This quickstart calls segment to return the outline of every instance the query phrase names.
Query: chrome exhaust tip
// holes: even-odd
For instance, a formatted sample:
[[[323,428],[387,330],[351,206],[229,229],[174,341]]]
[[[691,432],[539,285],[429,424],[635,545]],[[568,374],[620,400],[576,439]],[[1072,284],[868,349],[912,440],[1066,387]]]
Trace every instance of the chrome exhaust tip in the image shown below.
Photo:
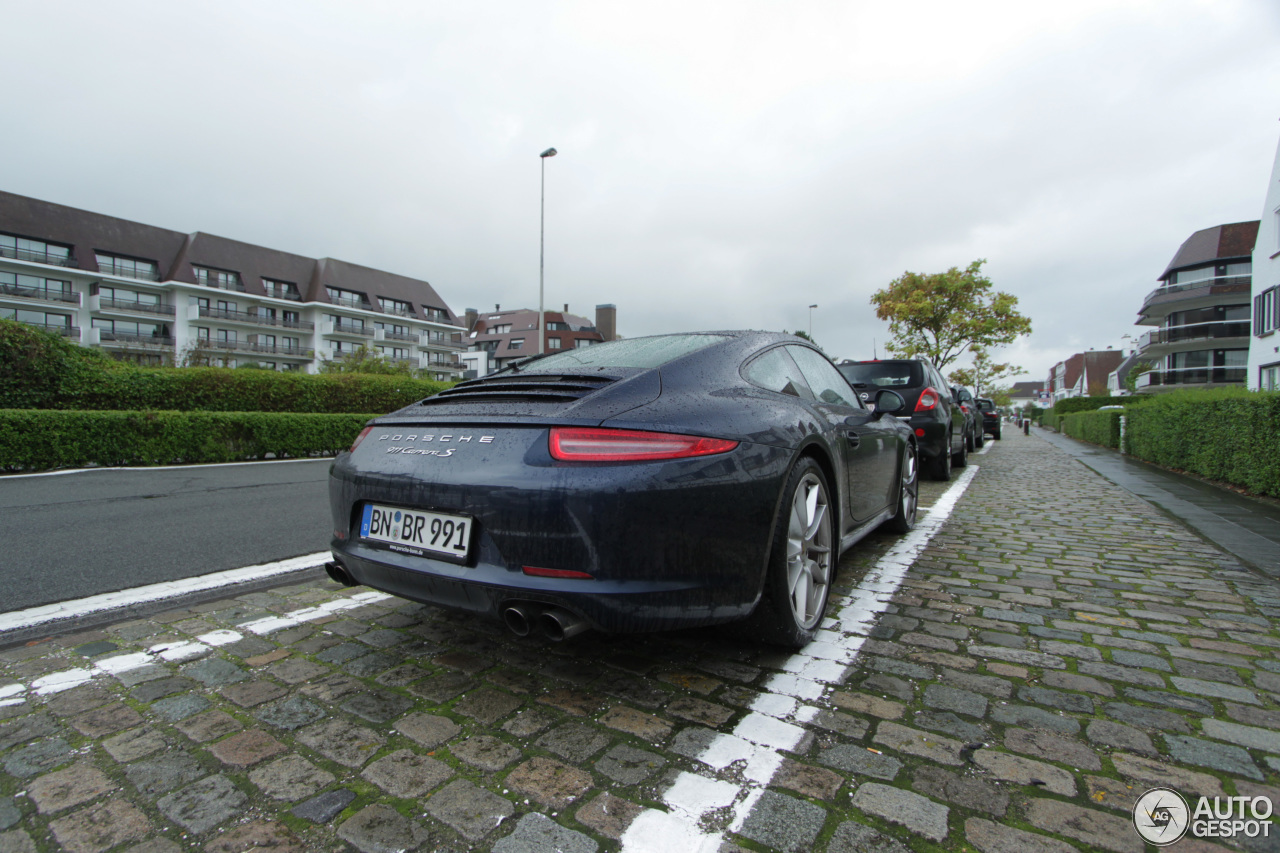
[[[511,604],[502,609],[503,622],[512,633],[519,637],[526,637],[531,633],[532,625],[531,614],[525,606],[520,604]]]
[[[325,564],[325,570],[329,577],[336,582],[348,587],[359,585],[350,575],[342,564],[335,561],[330,561]]]
[[[554,642],[560,642],[588,630],[589,626],[585,621],[566,610],[559,608],[548,608],[538,616],[538,626],[548,639]]]

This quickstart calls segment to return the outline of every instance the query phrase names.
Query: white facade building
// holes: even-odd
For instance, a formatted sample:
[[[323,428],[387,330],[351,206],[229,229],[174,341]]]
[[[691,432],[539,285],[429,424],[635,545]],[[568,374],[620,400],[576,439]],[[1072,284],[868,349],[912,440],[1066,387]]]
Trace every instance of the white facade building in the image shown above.
[[[1252,337],[1250,342],[1247,377],[1248,387],[1253,390],[1280,390],[1280,146],[1278,146],[1275,162],[1270,177],[1252,260]]]

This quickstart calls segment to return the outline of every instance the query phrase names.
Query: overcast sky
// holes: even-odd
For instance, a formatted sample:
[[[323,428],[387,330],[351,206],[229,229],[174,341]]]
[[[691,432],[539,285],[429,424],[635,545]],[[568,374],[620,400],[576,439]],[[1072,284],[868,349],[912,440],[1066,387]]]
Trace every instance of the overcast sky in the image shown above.
[[[1016,295],[1035,332],[1003,353],[1041,380],[1053,363],[1081,349],[1122,346],[1142,301],[1183,240],[1198,228],[1259,218],[1280,132],[1280,4],[1273,0],[1164,0],[788,2],[281,2],[40,2],[0,0],[7,38],[0,59],[7,114],[0,136],[0,189],[181,231],[202,231],[314,257],[333,257],[431,281],[452,308],[538,307],[540,151],[554,145],[561,153],[546,162],[546,302],[592,318],[596,303],[616,303],[620,335],[726,328],[808,329],[811,302],[813,336],[832,356],[863,358],[888,336],[869,303],[871,294],[905,271],[934,272],[983,258],[996,287]]]

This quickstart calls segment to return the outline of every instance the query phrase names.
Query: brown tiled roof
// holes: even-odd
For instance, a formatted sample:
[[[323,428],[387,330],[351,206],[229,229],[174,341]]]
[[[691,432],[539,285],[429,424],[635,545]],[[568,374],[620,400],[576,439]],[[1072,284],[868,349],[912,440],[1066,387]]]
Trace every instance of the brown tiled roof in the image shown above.
[[[1243,259],[1251,255],[1255,244],[1260,223],[1256,220],[1221,225],[1195,232],[1184,242],[1159,278],[1163,282],[1173,272],[1181,268],[1192,267],[1218,260]]]

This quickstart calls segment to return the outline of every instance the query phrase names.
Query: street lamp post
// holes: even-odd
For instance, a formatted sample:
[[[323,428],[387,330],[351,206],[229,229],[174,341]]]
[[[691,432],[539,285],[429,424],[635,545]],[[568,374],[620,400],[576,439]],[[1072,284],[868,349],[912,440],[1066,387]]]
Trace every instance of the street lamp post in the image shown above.
[[[539,290],[539,311],[538,328],[536,334],[538,343],[537,354],[541,355],[544,350],[545,331],[544,288],[545,236],[545,163],[547,158],[556,156],[557,150],[553,147],[547,149],[540,154],[541,170],[540,228],[540,267]]]
[[[819,306],[816,304],[809,304],[809,336],[811,341],[813,338],[812,326],[813,310],[815,308]]]

